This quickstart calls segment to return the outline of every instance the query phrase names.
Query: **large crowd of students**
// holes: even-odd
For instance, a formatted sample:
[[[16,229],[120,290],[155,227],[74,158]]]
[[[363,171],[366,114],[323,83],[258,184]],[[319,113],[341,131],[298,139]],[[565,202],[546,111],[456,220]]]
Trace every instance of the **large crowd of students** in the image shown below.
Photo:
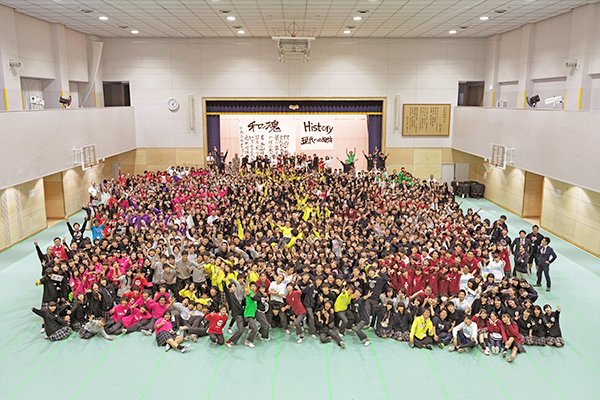
[[[379,337],[408,342],[410,347],[431,349],[436,346],[461,353],[477,347],[486,355],[502,353],[510,363],[529,345],[564,346],[559,322],[560,306],[536,305],[542,277],[550,291],[550,266],[557,256],[536,226],[511,240],[505,216],[492,223],[471,209],[463,212],[446,183],[440,186],[434,178],[419,180],[403,169],[387,173],[384,153],[364,157],[384,157],[383,162],[369,163],[369,171],[337,170],[316,156],[298,155],[240,160],[237,155],[227,164],[227,153],[218,153],[207,169],[180,167],[133,176],[123,176],[89,187],[90,203],[85,206],[86,215],[82,224],[66,222],[71,240],[57,238],[43,253],[34,241],[42,266],[42,277],[35,284],[43,286],[42,308],[31,310],[43,318],[43,332],[50,341],[66,339],[74,330],[83,340],[98,335],[113,341],[114,335],[138,332],[155,336],[156,345],[185,352],[204,335],[215,345],[254,347],[255,337],[268,342],[272,328],[296,335],[299,345],[310,337],[323,343],[334,342],[343,349],[345,336],[354,334],[367,346],[371,345],[370,330]],[[527,283],[535,263],[537,285]],[[355,153],[349,151],[343,164],[354,164]],[[85,236],[86,224],[91,223],[92,239]]]

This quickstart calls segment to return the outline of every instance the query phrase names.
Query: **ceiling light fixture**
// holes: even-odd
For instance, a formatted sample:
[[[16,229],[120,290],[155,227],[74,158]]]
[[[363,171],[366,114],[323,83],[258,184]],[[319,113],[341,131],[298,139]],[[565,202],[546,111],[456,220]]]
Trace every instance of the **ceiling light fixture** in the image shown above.
[[[137,30],[132,30],[131,33],[134,34],[139,34],[139,31]]]
[[[481,16],[479,19],[482,21],[486,21],[489,20],[489,17],[485,16]]]
[[[364,14],[369,13],[369,10],[358,10],[357,12],[361,14]]]
[[[83,12],[81,13],[88,14],[93,13],[93,10],[87,9],[83,9],[79,11]]]
[[[127,25],[119,25],[118,27],[122,29],[127,29],[130,27]]]
[[[505,13],[508,11],[505,9],[497,9],[499,10],[495,10],[494,12],[500,14]]]
[[[231,12],[231,10],[220,10],[219,12],[223,14],[227,14]]]
[[[354,19],[352,20],[358,21],[362,20],[362,17],[358,16],[356,16],[352,18]]]
[[[99,20],[105,21],[109,19],[109,18],[105,16],[101,16],[100,15]]]
[[[447,33],[451,34],[455,34],[458,32],[455,30],[451,30]]]
[[[350,30],[346,30],[342,32],[345,34],[349,34],[352,32]]]
[[[245,31],[243,30],[238,30],[237,33],[240,34],[245,34]]]
[[[230,21],[232,21],[236,20],[236,17],[232,16],[228,16],[226,19]]]

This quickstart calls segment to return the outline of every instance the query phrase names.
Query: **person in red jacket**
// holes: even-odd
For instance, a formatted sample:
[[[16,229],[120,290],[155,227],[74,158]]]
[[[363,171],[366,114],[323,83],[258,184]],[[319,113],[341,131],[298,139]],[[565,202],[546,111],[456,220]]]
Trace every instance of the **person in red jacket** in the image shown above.
[[[55,258],[56,257],[66,261],[68,260],[68,257],[65,249],[59,237],[55,237],[57,238],[54,238],[54,247],[52,248],[52,252]]]
[[[508,313],[502,314],[503,329],[504,331],[503,335],[503,339],[505,346],[502,355],[505,358],[509,350],[512,350],[511,355],[507,358],[507,362],[512,362],[516,357],[516,353],[525,353],[526,351],[523,346],[523,341],[519,333],[517,324],[513,321],[511,317]]]
[[[297,285],[295,286],[291,283],[287,285],[287,289],[288,293],[286,297],[286,303],[292,310],[296,316],[294,326],[295,324],[296,332],[300,337],[298,341],[299,344],[304,341],[303,328],[303,322],[306,316],[306,310],[302,303],[301,298],[301,292]]]
[[[504,275],[509,278],[511,278],[512,274],[512,269],[511,265],[509,248],[505,247],[498,243],[497,248],[500,254],[500,259],[505,262],[504,269]]]
[[[450,293],[448,294],[457,295],[460,289],[460,278],[459,265],[460,264],[456,263],[451,266],[450,274],[449,272],[450,280],[449,287]]]
[[[479,274],[479,270],[478,266],[479,260],[474,254],[473,250],[469,250],[467,253],[466,257],[463,257],[460,264],[460,268],[462,271],[462,269],[465,265],[469,265],[470,273],[474,276],[475,276]]]
[[[205,316],[205,319],[210,322],[209,328],[207,332],[212,343],[220,346],[224,344],[223,328],[225,327],[228,319],[227,312],[227,307],[224,305],[220,307],[219,313],[211,313]]]

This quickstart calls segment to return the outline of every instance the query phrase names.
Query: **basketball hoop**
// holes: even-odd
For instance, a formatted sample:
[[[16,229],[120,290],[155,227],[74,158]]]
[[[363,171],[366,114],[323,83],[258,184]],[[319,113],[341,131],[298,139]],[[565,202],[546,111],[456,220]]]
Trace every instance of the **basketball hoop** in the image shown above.
[[[487,179],[487,174],[492,168],[497,166],[498,165],[491,163],[486,163],[488,162],[484,163],[483,164],[486,170],[484,173],[483,178],[486,179]]]
[[[104,163],[99,163],[91,165],[91,168],[97,168],[101,171],[102,171],[105,165]]]

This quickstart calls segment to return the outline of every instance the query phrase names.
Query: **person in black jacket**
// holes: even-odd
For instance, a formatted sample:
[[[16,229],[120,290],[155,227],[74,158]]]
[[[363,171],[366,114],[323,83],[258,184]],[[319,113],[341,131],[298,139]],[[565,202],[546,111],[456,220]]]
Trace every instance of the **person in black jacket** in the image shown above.
[[[75,242],[77,245],[77,249],[81,248],[87,223],[89,218],[87,214],[86,215],[82,226],[80,227],[79,223],[74,223],[72,227],[69,222],[68,217],[64,217],[69,231],[72,237],[71,243]]]
[[[232,345],[237,344],[238,340],[242,335],[244,331],[244,316],[243,318],[244,310],[244,301],[240,302],[235,295],[236,287],[235,283],[231,282],[228,286],[227,290],[224,291],[231,315],[231,319],[235,322],[237,327],[237,331],[227,340],[225,344],[227,348],[232,348]]]
[[[532,266],[534,262],[538,265],[537,256],[539,247],[544,237],[539,231],[539,227],[535,224],[532,228],[532,232],[525,237],[530,240],[531,246],[530,257],[528,265],[528,273],[531,273]]]
[[[45,310],[36,309],[35,307],[30,308],[33,312],[44,319],[45,332],[49,341],[56,341],[65,339],[73,332],[69,324],[70,317],[68,315],[64,317],[64,319],[59,316],[60,313],[66,306],[58,308],[56,302],[52,301],[48,303],[48,308]]]
[[[362,331],[365,326],[369,323],[370,316],[367,311],[366,300],[373,294],[370,292],[364,296],[362,295],[361,289],[356,288],[354,292],[353,297],[349,309],[353,313],[356,323],[352,330],[353,330],[361,341],[366,340],[363,346],[368,347],[371,343],[371,339]]]
[[[87,303],[85,297],[85,293],[78,293],[76,298],[71,305],[71,309],[70,320],[71,326],[74,331],[79,331],[88,320],[88,308]]]
[[[392,338],[399,341],[409,341],[410,331],[412,326],[413,318],[410,312],[406,308],[403,302],[400,302],[397,307],[397,311],[394,315],[392,319],[392,332],[393,330]],[[442,310],[445,316],[447,315],[445,310]]]
[[[326,301],[322,309],[320,309],[315,312],[316,320],[316,326],[318,330],[320,337],[320,341],[323,343],[330,343],[332,338],[342,349],[345,349],[345,344],[337,332],[333,330],[335,323],[333,304],[334,303],[330,301]]]
[[[543,308],[545,313],[543,317],[544,322],[546,325],[546,345],[560,347],[564,346],[564,340],[563,340],[559,322],[559,317],[561,310],[561,306],[559,305],[557,306],[557,310],[553,312],[551,307],[548,303]]]

